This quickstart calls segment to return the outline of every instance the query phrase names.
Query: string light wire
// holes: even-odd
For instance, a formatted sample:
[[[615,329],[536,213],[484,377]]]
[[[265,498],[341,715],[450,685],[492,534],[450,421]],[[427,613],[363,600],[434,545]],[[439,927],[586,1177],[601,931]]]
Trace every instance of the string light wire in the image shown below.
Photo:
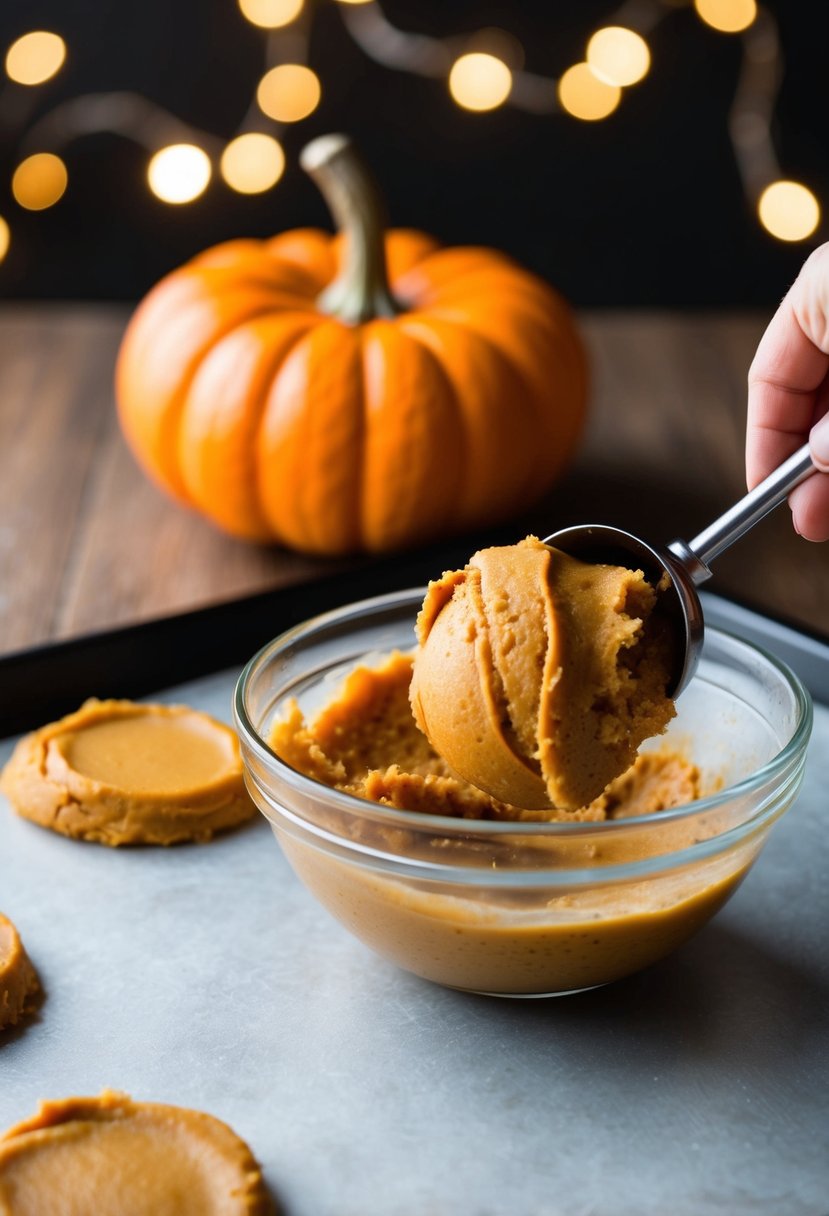
[[[471,35],[437,37],[401,30],[387,18],[378,0],[334,0],[347,34],[367,57],[387,68],[444,81],[456,103],[469,111],[487,112],[504,105],[538,115],[568,112],[577,118],[598,121],[611,114],[648,70],[651,52],[646,39],[663,20],[688,5],[682,0],[625,0],[585,41],[586,62],[572,65],[558,78],[527,71],[519,40],[502,30],[481,30]],[[244,194],[274,187],[282,171],[261,174],[254,191],[247,173],[212,171],[239,159],[240,137],[257,133],[271,138],[279,149],[285,124],[300,121],[315,109],[319,97],[291,98],[289,75],[288,96],[270,108],[262,102],[274,69],[287,64],[302,69],[294,74],[297,90],[315,79],[307,63],[313,5],[307,0],[237,0],[241,14],[264,33],[264,70],[254,86],[252,100],[237,130],[228,140],[185,121],[139,93],[125,91],[82,95],[59,103],[18,134],[21,164],[39,153],[57,155],[74,140],[101,132],[114,132],[136,142],[152,157],[183,144],[195,148],[189,163],[202,165],[203,185],[175,202],[190,202],[200,196],[209,179],[223,177],[226,184]],[[736,91],[728,116],[728,129],[743,189],[765,230],[780,240],[802,240],[816,232],[821,216],[819,201],[806,185],[784,178],[771,134],[782,75],[782,56],[776,22],[768,9],[752,0],[695,0],[696,16],[707,25],[741,41],[742,59]],[[0,94],[0,126],[10,127],[14,110]],[[30,44],[50,45],[44,39],[62,40],[44,30]],[[4,220],[3,244],[9,244],[9,225]],[[49,79],[63,64],[57,55]],[[47,68],[31,69],[34,78]],[[273,153],[275,171],[279,153]]]

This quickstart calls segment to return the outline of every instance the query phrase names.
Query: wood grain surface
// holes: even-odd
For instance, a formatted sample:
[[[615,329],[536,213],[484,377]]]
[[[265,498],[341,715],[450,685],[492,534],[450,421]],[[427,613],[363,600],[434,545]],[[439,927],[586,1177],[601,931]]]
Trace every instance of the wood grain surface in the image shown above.
[[[0,444],[4,469],[0,482],[0,653],[5,654],[47,642],[168,615],[307,580],[355,564],[317,560],[273,547],[247,545],[222,535],[196,515],[169,501],[137,468],[120,435],[113,405],[113,366],[128,310],[116,306],[69,305],[8,306],[0,310]],[[631,529],[654,541],[689,538],[744,492],[743,453],[746,372],[766,319],[760,315],[596,312],[581,317],[593,360],[592,415],[576,465],[545,501],[516,523],[516,535],[528,528],[542,535],[571,522],[608,522]],[[711,587],[822,632],[829,631],[829,546],[815,546],[795,536],[784,506],[718,561]]]

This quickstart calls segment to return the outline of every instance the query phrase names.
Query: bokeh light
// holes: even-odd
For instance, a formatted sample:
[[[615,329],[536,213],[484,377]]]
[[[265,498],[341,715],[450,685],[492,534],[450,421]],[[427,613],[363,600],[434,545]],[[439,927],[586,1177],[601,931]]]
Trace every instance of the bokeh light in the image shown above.
[[[9,249],[11,236],[9,226],[3,217],[0,217],[0,262],[3,261]]]
[[[6,71],[9,78],[17,83],[29,86],[41,84],[55,75],[64,63],[66,55],[66,44],[59,35],[46,31],[38,30],[26,34],[14,41],[7,51],[5,63]]]
[[[694,0],[694,6],[699,16],[705,23],[721,32],[734,33],[747,29],[754,21],[757,15],[757,7],[756,0]]]
[[[51,153],[38,153],[30,156],[20,163],[14,173],[12,180],[12,192],[19,205],[29,210],[43,210],[55,204],[63,195],[67,187],[68,175],[65,164],[58,156]]]
[[[573,116],[585,121],[595,121],[605,118],[617,108],[621,97],[621,89],[600,79],[592,70],[588,63],[584,62],[570,67],[560,78],[558,86],[558,97],[563,109]]]
[[[272,68],[261,80],[257,90],[258,105],[268,117],[280,122],[296,122],[305,118],[315,110],[320,101],[321,91],[320,81],[315,72],[304,65],[286,63]]]
[[[634,31],[620,26],[610,26],[598,30],[589,40],[586,53],[586,60],[595,75],[608,84],[619,86],[629,86],[641,80],[648,72],[650,65],[650,52],[644,39]]]
[[[263,28],[279,28],[295,20],[302,10],[303,6],[303,0],[239,0],[239,6],[242,13],[251,23]]]
[[[508,98],[512,85],[512,74],[508,66],[496,56],[481,52],[472,52],[460,56],[452,66],[449,76],[449,90],[456,103],[466,109],[479,112],[490,110],[500,106]]]
[[[270,135],[250,132],[238,136],[227,145],[221,157],[220,170],[224,179],[229,186],[240,193],[253,194],[268,190],[281,178],[285,165],[285,156],[280,143]]]
[[[148,182],[153,193],[161,200],[173,204],[181,204],[189,202],[200,196],[208,185],[212,171],[209,157],[200,147],[190,144],[176,144],[167,146],[153,155],[148,166]]]
[[[758,213],[761,222],[768,232],[780,240],[794,242],[803,240],[812,235],[819,223],[821,215],[819,203],[813,192],[799,182],[788,180],[780,180],[771,184],[763,191],[758,202]]]

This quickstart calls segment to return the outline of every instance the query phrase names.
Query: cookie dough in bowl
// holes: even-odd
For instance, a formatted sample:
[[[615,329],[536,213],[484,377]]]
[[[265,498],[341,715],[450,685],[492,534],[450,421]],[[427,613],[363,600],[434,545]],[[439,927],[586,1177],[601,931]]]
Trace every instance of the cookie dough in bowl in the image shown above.
[[[250,818],[255,810],[245,790],[238,741],[233,730],[208,715],[185,706],[90,699],[79,710],[22,738],[3,772],[0,787],[20,815],[66,836],[110,845],[141,844],[167,845],[187,841],[203,841]]]
[[[778,661],[737,638],[709,628],[698,674],[676,703],[677,714],[661,737],[644,745],[642,762],[592,804],[572,812],[511,807],[469,790],[412,731],[403,711],[405,671],[414,651],[414,628],[424,591],[414,590],[353,604],[308,622],[282,635],[252,659],[236,686],[235,711],[249,787],[298,876],[323,906],[364,943],[406,969],[447,986],[506,996],[554,996],[607,983],[658,961],[697,931],[732,895],[751,867],[773,825],[793,802],[801,780],[811,723],[811,701],[797,678]],[[397,737],[398,764],[376,754],[377,739]]]
[[[649,584],[641,570],[579,561],[531,536],[516,544],[483,549],[474,554],[466,566],[430,583],[417,623],[418,644],[411,683],[411,708],[420,729],[457,774],[499,799],[526,808],[556,807],[574,812],[593,800],[634,761],[641,742],[662,732],[676,711],[667,691],[675,664],[675,641],[659,611],[660,589]]]

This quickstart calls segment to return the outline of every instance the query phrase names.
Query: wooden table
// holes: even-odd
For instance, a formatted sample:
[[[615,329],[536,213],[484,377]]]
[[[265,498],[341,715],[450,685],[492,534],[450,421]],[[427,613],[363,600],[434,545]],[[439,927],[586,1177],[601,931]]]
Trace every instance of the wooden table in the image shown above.
[[[202,519],[170,502],[140,474],[120,435],[113,407],[113,365],[128,311],[121,306],[8,305],[0,311],[0,437],[4,471],[0,483],[0,654],[167,615],[307,580],[343,567],[271,547],[251,546],[221,535]],[[515,525],[545,533],[568,522],[609,521],[658,541],[691,536],[743,492],[745,375],[766,317],[741,313],[696,315],[615,311],[588,313],[581,318],[592,355],[594,385],[590,425],[576,465],[541,507]],[[794,535],[787,509],[781,508],[718,562],[711,587],[822,632],[829,630],[829,546],[814,546]]]

